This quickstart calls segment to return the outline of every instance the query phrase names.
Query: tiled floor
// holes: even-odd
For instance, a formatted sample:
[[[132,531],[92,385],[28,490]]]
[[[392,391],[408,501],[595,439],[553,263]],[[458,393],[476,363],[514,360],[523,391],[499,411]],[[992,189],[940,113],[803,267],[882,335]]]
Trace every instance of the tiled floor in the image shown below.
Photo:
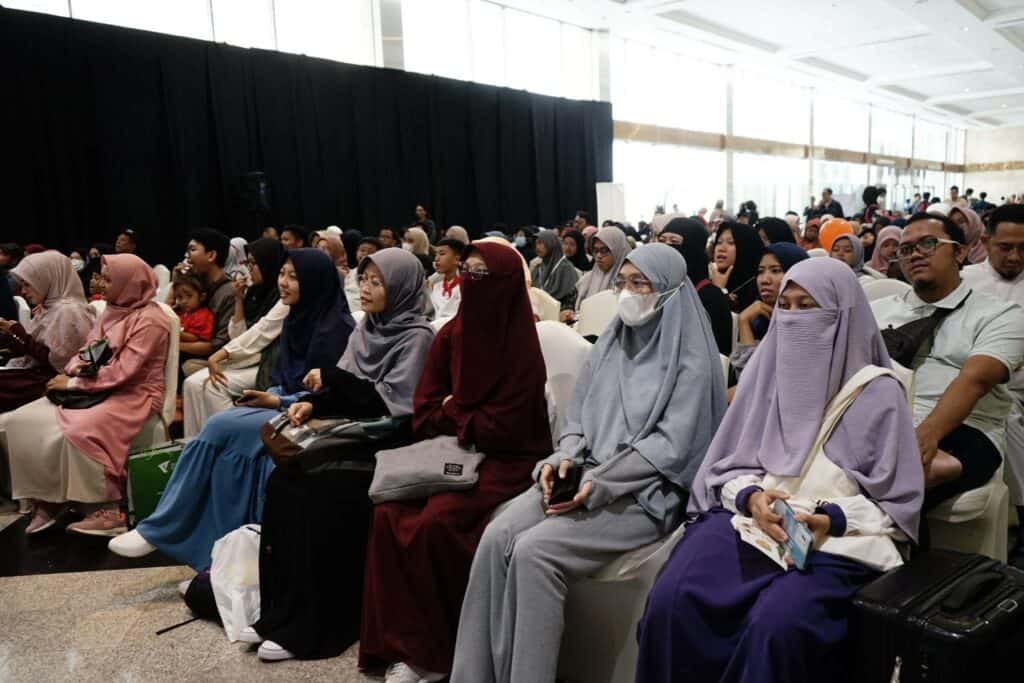
[[[221,627],[210,622],[196,621],[158,636],[155,632],[190,618],[190,613],[176,591],[176,584],[193,573],[186,567],[160,567],[96,572],[81,572],[0,578],[0,681],[73,681],[83,683],[90,681],[286,681],[319,680],[343,683],[381,680],[361,675],[356,669],[356,647],[336,659],[264,664],[255,656],[255,646],[228,642]]]

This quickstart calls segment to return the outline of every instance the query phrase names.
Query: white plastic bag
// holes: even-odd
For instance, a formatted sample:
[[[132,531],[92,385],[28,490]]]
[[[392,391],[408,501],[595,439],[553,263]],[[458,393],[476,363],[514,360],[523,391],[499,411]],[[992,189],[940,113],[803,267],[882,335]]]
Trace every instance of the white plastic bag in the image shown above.
[[[259,565],[260,525],[250,524],[230,532],[218,540],[213,546],[210,576],[216,604],[229,641],[236,642],[242,630],[258,621],[260,613]]]

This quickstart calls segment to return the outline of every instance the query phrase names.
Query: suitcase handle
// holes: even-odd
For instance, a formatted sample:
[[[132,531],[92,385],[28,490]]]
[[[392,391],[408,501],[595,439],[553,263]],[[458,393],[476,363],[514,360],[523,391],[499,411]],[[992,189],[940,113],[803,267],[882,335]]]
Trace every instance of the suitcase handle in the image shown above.
[[[1003,575],[996,572],[982,572],[965,579],[951,591],[943,600],[941,604],[942,610],[946,612],[958,612],[975,604],[985,595],[1003,583]]]

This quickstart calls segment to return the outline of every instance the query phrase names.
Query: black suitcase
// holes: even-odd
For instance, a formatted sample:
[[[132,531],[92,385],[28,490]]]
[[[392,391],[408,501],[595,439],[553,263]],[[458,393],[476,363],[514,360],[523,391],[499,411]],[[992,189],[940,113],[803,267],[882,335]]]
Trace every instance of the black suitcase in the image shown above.
[[[918,554],[911,562],[885,574],[860,590],[854,598],[854,611],[851,623],[854,669],[851,680],[866,683],[918,683],[976,683],[1022,679],[1019,664],[1024,647],[1024,572],[983,556],[938,550]]]

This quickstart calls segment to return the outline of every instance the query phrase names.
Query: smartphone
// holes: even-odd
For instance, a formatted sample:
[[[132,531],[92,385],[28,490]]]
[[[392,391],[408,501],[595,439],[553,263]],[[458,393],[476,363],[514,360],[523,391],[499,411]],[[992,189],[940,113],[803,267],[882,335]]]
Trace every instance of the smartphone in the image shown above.
[[[814,537],[807,525],[796,520],[795,514],[792,508],[785,500],[780,499],[773,502],[773,511],[782,517],[782,526],[788,537],[785,545],[794,564],[798,570],[803,570],[806,565],[807,559],[814,541]]]
[[[235,398],[233,402],[235,406],[243,406],[247,404],[253,397],[247,394],[243,394]]]
[[[553,475],[553,482],[548,503],[548,507],[558,504],[570,502],[578,491],[580,485],[583,472],[583,468],[578,466],[573,466],[567,470],[565,478],[559,478],[557,467]]]

